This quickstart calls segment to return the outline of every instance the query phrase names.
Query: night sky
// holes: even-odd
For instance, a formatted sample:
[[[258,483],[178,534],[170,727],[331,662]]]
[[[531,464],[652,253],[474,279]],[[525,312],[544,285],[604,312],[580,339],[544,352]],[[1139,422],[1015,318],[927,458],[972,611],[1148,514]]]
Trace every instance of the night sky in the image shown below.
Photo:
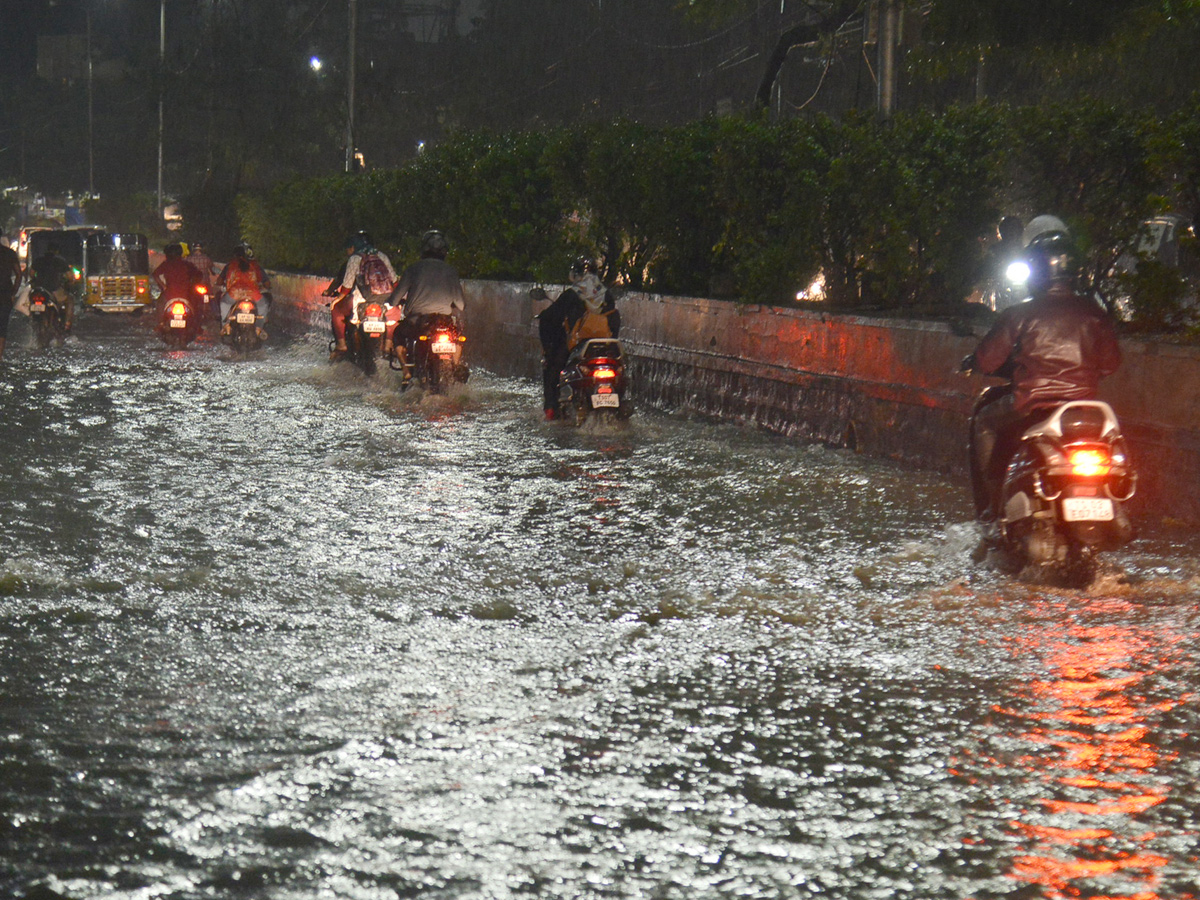
[[[13,78],[21,80],[32,76],[36,67],[37,36],[43,34],[85,33],[84,9],[82,0],[0,0],[0,72],[6,80]]]

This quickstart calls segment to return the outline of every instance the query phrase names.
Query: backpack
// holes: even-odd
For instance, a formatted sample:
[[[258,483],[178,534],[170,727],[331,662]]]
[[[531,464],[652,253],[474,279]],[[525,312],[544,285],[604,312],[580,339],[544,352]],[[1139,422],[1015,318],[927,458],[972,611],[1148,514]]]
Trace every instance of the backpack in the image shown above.
[[[366,253],[362,259],[358,275],[361,285],[365,287],[367,292],[374,295],[391,293],[394,283],[384,260],[376,253]]]
[[[585,340],[596,338],[612,338],[612,332],[607,313],[594,312],[589,308],[570,330],[567,340],[568,348],[573,349]]]
[[[253,266],[249,264],[244,271],[235,261],[231,266],[226,277],[225,288],[229,296],[236,301],[247,300],[258,300],[262,296],[258,278]]]

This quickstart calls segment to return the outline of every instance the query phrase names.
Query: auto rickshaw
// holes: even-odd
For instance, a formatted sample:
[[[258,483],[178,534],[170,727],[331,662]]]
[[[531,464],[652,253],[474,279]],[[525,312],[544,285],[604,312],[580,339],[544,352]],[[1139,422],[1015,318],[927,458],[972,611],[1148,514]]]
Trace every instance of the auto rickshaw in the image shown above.
[[[155,302],[150,287],[150,274],[148,241],[145,235],[134,233],[96,233],[88,236],[84,243],[86,286],[85,305],[99,312],[139,312]]]

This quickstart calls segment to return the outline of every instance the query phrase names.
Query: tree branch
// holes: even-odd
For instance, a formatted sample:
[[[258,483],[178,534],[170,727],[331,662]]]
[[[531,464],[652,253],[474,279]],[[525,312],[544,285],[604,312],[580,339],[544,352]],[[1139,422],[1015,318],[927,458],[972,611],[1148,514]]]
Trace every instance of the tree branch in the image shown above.
[[[814,23],[808,23],[795,26],[782,33],[770,58],[756,94],[756,102],[758,106],[765,108],[769,106],[771,93],[788,55],[794,48],[813,43],[824,36],[835,33],[860,9],[858,0],[844,2],[833,8],[827,16]]]

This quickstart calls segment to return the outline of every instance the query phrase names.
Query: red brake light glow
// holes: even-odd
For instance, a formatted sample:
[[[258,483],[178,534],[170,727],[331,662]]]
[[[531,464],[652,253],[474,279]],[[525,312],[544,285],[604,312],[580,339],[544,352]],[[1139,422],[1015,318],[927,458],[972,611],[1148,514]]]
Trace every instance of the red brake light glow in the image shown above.
[[[379,304],[371,303],[365,307],[365,315],[369,317],[379,317],[383,315],[383,308]]]
[[[602,366],[595,369],[593,373],[593,377],[599,380],[606,380],[615,379],[616,375],[616,371],[612,367]]]
[[[1081,449],[1068,452],[1068,459],[1074,474],[1083,477],[1091,477],[1107,475],[1112,467],[1108,454],[1101,450],[1091,449]]]
[[[172,302],[170,309],[171,316],[185,316],[187,311],[187,305],[182,301],[177,301]]]

